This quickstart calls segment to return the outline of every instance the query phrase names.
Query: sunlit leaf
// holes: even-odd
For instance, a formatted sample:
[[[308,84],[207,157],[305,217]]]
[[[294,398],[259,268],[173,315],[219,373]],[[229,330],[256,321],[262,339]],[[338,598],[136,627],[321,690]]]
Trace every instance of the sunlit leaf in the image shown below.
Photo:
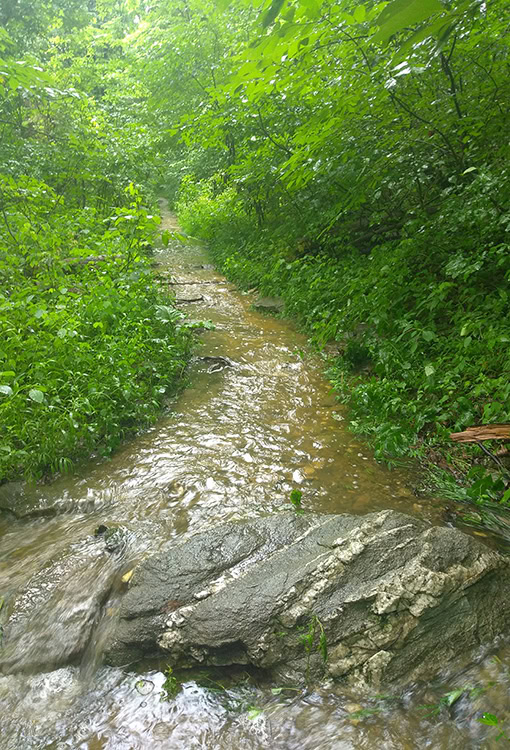
[[[306,17],[313,20],[319,17],[321,12],[321,5],[319,0],[299,0],[304,10],[304,13]]]
[[[361,5],[360,5],[355,8],[355,9],[353,13],[353,16],[356,22],[361,23],[365,20],[366,16],[366,10],[365,6]]]
[[[373,42],[384,42],[396,33],[406,28],[417,24],[425,20],[435,13],[443,12],[444,8],[438,0],[392,0],[384,9],[376,20],[379,30],[373,37]]]
[[[466,689],[460,688],[450,692],[446,694],[442,700],[443,703],[450,707],[455,704],[464,693]]]
[[[124,583],[128,583],[132,577],[133,573],[134,573],[134,569],[131,569],[122,576],[121,581]]]
[[[488,713],[483,713],[482,716],[477,719],[477,721],[483,724],[490,726],[497,726],[499,722],[498,723],[498,719],[495,715]]]
[[[41,390],[37,389],[30,389],[29,394],[29,398],[35,402],[39,403],[43,403],[43,402],[45,398],[44,394]]]

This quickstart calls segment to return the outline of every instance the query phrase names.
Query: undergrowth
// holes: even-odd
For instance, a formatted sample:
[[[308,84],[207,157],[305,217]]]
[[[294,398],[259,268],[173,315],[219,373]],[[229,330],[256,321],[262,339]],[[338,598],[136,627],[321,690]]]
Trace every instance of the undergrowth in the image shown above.
[[[0,482],[21,476],[35,478],[70,469],[73,463],[93,452],[108,456],[127,433],[154,420],[169,389],[173,389],[186,364],[190,346],[190,332],[179,326],[179,314],[172,306],[172,298],[162,292],[154,282],[150,266],[150,246],[160,221],[143,206],[141,197],[132,185],[126,191],[123,205],[105,217],[92,208],[79,208],[67,205],[47,184],[32,178],[2,178],[4,220],[1,225],[0,278]]]
[[[313,342],[329,356],[327,374],[339,399],[350,408],[350,429],[370,442],[378,459],[391,463],[406,458],[425,458],[439,451],[445,466],[455,465],[456,458],[475,459],[482,455],[478,447],[454,449],[448,435],[474,424],[510,421],[510,313],[508,283],[510,276],[510,214],[499,208],[508,202],[509,184],[486,169],[476,177],[446,190],[441,210],[430,217],[419,215],[407,224],[401,239],[378,245],[367,255],[352,247],[321,243],[304,251],[293,232],[292,216],[283,214],[261,229],[246,212],[234,188],[220,189],[214,179],[198,183],[191,177],[184,179],[177,206],[180,220],[185,230],[206,240],[216,263],[228,277],[245,287],[257,286],[263,294],[278,294],[285,300],[286,314],[294,317],[309,334]],[[507,484],[503,483],[498,496],[500,500]]]

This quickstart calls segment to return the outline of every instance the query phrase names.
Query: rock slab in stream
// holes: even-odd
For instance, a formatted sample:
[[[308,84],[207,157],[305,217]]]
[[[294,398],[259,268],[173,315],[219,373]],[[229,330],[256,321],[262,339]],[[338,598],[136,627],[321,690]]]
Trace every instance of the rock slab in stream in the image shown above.
[[[278,313],[282,312],[285,306],[285,303],[283,299],[279,297],[260,297],[253,303],[253,307],[258,310],[274,313]]]
[[[275,678],[339,678],[355,685],[373,687],[431,676],[463,652],[502,633],[510,620],[508,590],[509,561],[473,538],[451,528],[434,527],[417,519],[390,510],[364,516],[279,514],[244,523],[229,523],[199,534],[180,544],[170,543],[164,551],[137,567],[121,606],[120,619],[115,636],[106,651],[109,664],[122,664],[144,656],[163,654],[172,667],[243,664],[269,669]],[[325,665],[316,649],[308,658],[302,640],[315,621],[316,643],[321,626],[327,639],[328,657]]]

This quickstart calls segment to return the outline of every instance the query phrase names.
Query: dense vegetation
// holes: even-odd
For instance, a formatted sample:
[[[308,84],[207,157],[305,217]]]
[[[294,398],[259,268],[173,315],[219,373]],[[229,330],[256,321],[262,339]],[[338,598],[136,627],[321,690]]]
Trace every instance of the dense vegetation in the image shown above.
[[[510,325],[508,281],[510,277],[509,142],[509,28],[504,2],[368,2],[267,2],[260,13],[252,13],[245,2],[186,5],[186,14],[160,10],[151,32],[161,40],[148,63],[148,85],[162,74],[169,85],[154,87],[152,103],[157,112],[172,110],[173,131],[184,145],[183,158],[174,164],[181,177],[176,203],[182,223],[190,233],[205,237],[222,269],[241,284],[284,296],[287,311],[299,320],[319,346],[336,353],[328,372],[338,394],[350,407],[351,427],[371,441],[380,459],[425,455],[458,474],[467,471],[465,448],[454,457],[449,435],[470,425],[510,421]],[[476,470],[468,497],[508,501],[504,479]],[[187,108],[179,92],[187,93]]]
[[[177,329],[177,316],[168,313],[170,300],[157,289],[150,270],[150,250],[160,221],[151,210],[149,142],[143,126],[126,115],[136,98],[136,86],[120,88],[113,77],[107,94],[101,91],[101,81],[107,78],[115,38],[99,47],[88,15],[76,4],[74,13],[64,16],[57,5],[34,4],[34,16],[16,15],[16,4],[4,12],[5,29],[1,33],[0,119],[0,481],[22,475],[35,477],[66,469],[93,450],[104,455],[114,450],[125,433],[152,420],[160,409],[163,396],[183,371],[190,342],[187,331]]]
[[[9,471],[21,466],[31,419],[38,420],[50,445],[58,432],[45,421],[57,415],[68,440],[102,440],[106,426],[121,412],[131,425],[166,386],[176,353],[156,350],[163,334],[157,314],[158,294],[151,282],[144,257],[155,223],[144,206],[156,172],[188,232],[206,239],[217,262],[233,280],[285,298],[286,308],[329,356],[329,376],[340,398],[349,405],[352,428],[371,441],[379,458],[430,457],[459,476],[467,470],[466,449],[453,453],[448,434],[475,424],[510,422],[510,323],[508,282],[510,277],[509,94],[509,21],[504,0],[392,0],[388,3],[349,0],[159,0],[149,8],[135,0],[98,0],[85,11],[79,3],[35,3],[31,21],[14,11],[4,19],[1,121],[4,133],[0,155],[3,171],[2,273],[14,287],[1,304],[16,310],[16,335],[11,331],[2,384],[14,455]],[[64,378],[66,356],[82,374],[88,357],[101,369],[95,346],[114,358],[125,352],[125,378],[113,370],[105,395],[89,412],[83,405],[83,382],[104,384],[103,374]],[[504,479],[485,473],[468,492],[473,499],[508,500]],[[105,265],[63,266],[57,259],[99,253],[109,256]],[[21,369],[11,364],[15,348],[24,357]],[[142,362],[154,368],[154,376],[133,369]],[[61,446],[45,464],[58,466]],[[143,339],[149,350],[141,355],[136,342]],[[178,336],[166,323],[165,335]]]

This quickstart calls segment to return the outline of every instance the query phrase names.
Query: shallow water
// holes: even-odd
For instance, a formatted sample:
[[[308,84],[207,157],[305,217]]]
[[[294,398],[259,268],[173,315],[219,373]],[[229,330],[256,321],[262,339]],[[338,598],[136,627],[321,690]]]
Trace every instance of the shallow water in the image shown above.
[[[203,249],[176,242],[157,256],[162,283],[171,283],[179,300],[202,297],[202,301],[178,303],[190,318],[212,320],[216,330],[204,332],[190,368],[190,386],[170,404],[168,413],[156,426],[125,445],[110,461],[92,461],[75,476],[61,478],[46,487],[0,487],[0,506],[23,508],[34,517],[20,520],[0,516],[0,597],[5,597],[0,623],[12,612],[20,635],[21,662],[28,673],[0,676],[1,748],[119,748],[205,748],[209,750],[253,748],[342,750],[368,748],[446,748],[490,747],[496,730],[487,731],[475,720],[481,709],[505,718],[508,714],[510,652],[502,646],[498,658],[488,657],[477,665],[457,664],[456,671],[436,684],[411,688],[407,693],[382,700],[331,692],[304,694],[291,688],[275,696],[261,678],[242,674],[226,686],[222,676],[188,679],[175,699],[162,702],[163,664],[120,670],[100,667],[101,644],[114,617],[122,575],[171,537],[181,538],[220,521],[249,518],[288,508],[291,489],[302,489],[304,507],[315,511],[364,513],[389,507],[439,522],[439,510],[429,503],[419,503],[409,488],[410,474],[381,467],[345,427],[345,415],[322,376],[320,358],[308,350],[306,340],[289,323],[251,310],[255,295],[240,293],[213,270]],[[92,641],[86,645],[84,657],[73,653],[70,633],[79,632],[79,621],[99,596],[101,606]],[[438,717],[419,705],[437,703],[446,691],[470,685],[487,688],[483,695],[462,698]],[[94,531],[100,524],[122,526],[120,540],[109,552]],[[39,674],[30,674],[30,658],[40,659],[47,649],[49,656]],[[164,209],[164,228],[175,229],[174,218]]]

